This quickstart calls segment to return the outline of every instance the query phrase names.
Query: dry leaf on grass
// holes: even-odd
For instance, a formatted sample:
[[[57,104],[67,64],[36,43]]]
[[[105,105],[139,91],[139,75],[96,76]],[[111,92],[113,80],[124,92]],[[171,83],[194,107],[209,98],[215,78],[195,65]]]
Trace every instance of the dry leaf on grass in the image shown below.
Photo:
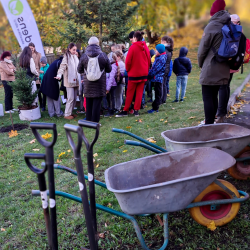
[[[61,160],[57,159],[56,163],[58,164],[62,162]]]
[[[154,137],[149,137],[151,138],[147,138],[146,140],[152,143],[156,143],[156,141]]]
[[[46,134],[41,136],[42,138],[46,140],[47,139],[51,138],[52,136],[52,134],[46,133]]]
[[[195,119],[196,117],[194,115],[193,117],[189,117],[188,119]]]
[[[125,127],[128,129],[129,129],[133,128],[130,126]]]
[[[160,120],[161,122],[165,120],[163,119]]]
[[[12,150],[12,152],[15,152],[15,150]]]
[[[93,156],[93,157],[97,157],[98,155],[96,152]]]
[[[10,138],[18,136],[18,134],[16,130],[15,131],[11,130],[12,131],[8,133],[9,137]]]
[[[120,149],[125,146],[123,145],[118,148]]]
[[[167,119],[164,123],[168,123]]]
[[[212,221],[207,225],[207,228],[211,230],[212,231],[214,231],[216,228],[215,223],[216,222]]]
[[[66,152],[61,152],[59,155],[59,157],[63,156],[65,153]]]
[[[40,149],[33,149],[33,151],[40,151]]]
[[[34,139],[29,142],[31,144],[32,144],[36,142],[36,139]]]
[[[72,150],[67,150],[68,153],[72,152],[70,151]]]
[[[125,153],[129,150],[124,150],[123,153]]]
[[[7,231],[3,228],[1,228],[1,230],[2,232]]]
[[[99,236],[100,238],[104,239],[105,238],[105,234],[104,233],[100,233]]]
[[[97,164],[96,168],[100,167],[99,166],[99,164]]]

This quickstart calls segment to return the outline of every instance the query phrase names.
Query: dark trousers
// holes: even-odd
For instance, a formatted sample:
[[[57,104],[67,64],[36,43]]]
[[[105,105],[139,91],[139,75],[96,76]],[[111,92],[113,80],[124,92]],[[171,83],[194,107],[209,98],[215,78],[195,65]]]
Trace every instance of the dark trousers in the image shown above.
[[[37,90],[39,90],[38,95],[39,102],[40,108],[43,108],[43,103],[42,92],[41,94],[40,89],[41,85],[40,84],[36,84]]]
[[[110,112],[114,112],[115,110],[115,91],[117,86],[112,86],[109,92],[110,94],[111,104],[109,110]]]
[[[94,122],[99,123],[100,119],[101,104],[102,102],[103,97],[99,97],[97,98],[86,98],[86,120]]]
[[[221,85],[219,91],[219,102],[217,114],[218,117],[222,117],[226,115],[227,115],[227,109],[228,103],[230,96],[230,84],[232,80],[233,76],[233,73],[231,73],[230,76],[229,81],[227,85]]]
[[[169,84],[170,76],[166,76],[168,77],[164,77],[164,80],[162,86],[162,103],[166,103],[167,97],[168,92],[169,94]]]
[[[152,102],[152,106],[153,110],[158,110],[160,105],[161,105],[162,101],[162,83],[159,82],[155,82],[154,85],[155,95],[155,99],[153,103]]]
[[[214,124],[214,122],[216,114],[218,107],[218,94],[220,87],[220,85],[202,85],[202,92],[204,105],[205,119],[205,124]]]
[[[4,87],[5,95],[5,111],[9,111],[13,109],[13,93],[12,88],[8,83],[7,81],[2,81]]]

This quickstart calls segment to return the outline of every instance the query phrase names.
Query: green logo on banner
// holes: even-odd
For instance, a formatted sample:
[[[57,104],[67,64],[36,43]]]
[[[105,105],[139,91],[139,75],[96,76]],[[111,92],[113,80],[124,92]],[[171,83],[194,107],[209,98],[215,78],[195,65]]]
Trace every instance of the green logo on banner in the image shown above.
[[[22,14],[23,10],[23,5],[21,1],[19,0],[11,0],[9,3],[8,7],[9,7],[10,12],[14,15],[18,15]]]

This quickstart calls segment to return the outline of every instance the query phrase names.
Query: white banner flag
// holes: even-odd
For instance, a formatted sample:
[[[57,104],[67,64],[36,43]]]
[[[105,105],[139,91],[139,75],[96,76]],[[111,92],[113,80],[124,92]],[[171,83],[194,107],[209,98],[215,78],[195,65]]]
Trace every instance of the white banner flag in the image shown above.
[[[27,1],[28,0],[0,0],[1,2],[10,24],[17,39],[21,48],[23,49],[25,47],[31,42],[35,44],[36,50],[42,54],[43,57],[44,55],[44,51],[42,43],[37,25],[30,7]]]

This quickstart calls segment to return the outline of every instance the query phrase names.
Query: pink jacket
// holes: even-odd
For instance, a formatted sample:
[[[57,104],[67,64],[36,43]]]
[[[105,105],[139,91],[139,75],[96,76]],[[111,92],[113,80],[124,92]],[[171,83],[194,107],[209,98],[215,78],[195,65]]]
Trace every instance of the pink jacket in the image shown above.
[[[117,67],[116,63],[112,63],[112,69],[110,73],[109,72],[109,76],[107,73],[106,84],[106,90],[109,91],[110,91],[111,87],[116,86],[117,86],[117,84],[115,78],[117,76],[118,66]]]

